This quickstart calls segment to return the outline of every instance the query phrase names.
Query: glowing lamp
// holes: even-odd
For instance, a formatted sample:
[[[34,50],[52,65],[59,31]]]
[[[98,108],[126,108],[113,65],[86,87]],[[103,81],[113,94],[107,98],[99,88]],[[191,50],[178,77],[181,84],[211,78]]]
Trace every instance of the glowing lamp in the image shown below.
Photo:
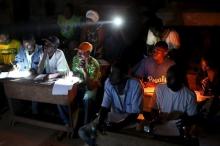
[[[197,100],[197,102],[205,101],[203,100],[209,99],[213,97],[213,95],[207,96],[201,94],[201,92],[197,91],[195,91]]]
[[[153,95],[155,88],[156,87],[145,87],[144,90],[144,94],[147,95]]]
[[[118,27],[122,25],[123,23],[123,19],[122,18],[117,16],[117,18],[116,16],[113,20],[113,24]]]
[[[139,120],[143,121],[145,119],[143,114],[139,114],[137,118]]]

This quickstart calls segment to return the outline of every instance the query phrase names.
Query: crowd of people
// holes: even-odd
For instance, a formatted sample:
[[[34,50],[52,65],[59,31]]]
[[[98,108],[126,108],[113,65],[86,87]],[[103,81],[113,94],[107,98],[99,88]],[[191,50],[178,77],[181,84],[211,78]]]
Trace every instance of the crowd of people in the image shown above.
[[[96,140],[93,133],[94,129],[103,132],[104,130],[115,131],[132,127],[137,123],[137,118],[140,113],[144,113],[143,109],[144,87],[155,87],[153,98],[154,104],[152,111],[156,110],[159,114],[159,118],[169,117],[172,113],[181,113],[178,119],[185,114],[192,124],[196,124],[196,118],[200,111],[200,106],[197,107],[196,94],[190,89],[186,83],[186,70],[178,60],[179,50],[181,48],[180,35],[173,29],[164,29],[161,23],[158,19],[152,18],[145,38],[146,48],[138,62],[132,63],[131,52],[125,49],[136,44],[126,41],[137,41],[134,39],[128,40],[126,32],[117,31],[108,38],[104,39],[105,29],[101,22],[99,24],[100,16],[96,10],[88,10],[85,15],[85,22],[82,24],[82,18],[74,15],[73,7],[71,4],[67,4],[62,15],[58,16],[57,23],[60,29],[60,35],[53,35],[46,38],[41,38],[43,44],[37,44],[36,40],[34,35],[23,36],[22,45],[13,53],[15,56],[4,62],[6,64],[12,64],[20,71],[30,71],[33,75],[42,74],[46,74],[44,80],[65,76],[71,70],[74,76],[78,76],[82,81],[78,88],[77,101],[79,107],[83,109],[83,123],[79,129],[78,134],[88,145],[92,146],[96,145]],[[208,115],[213,117],[219,110],[219,83],[218,66],[214,65],[212,57],[204,55],[201,60],[201,73],[197,79],[198,89],[204,95],[213,95],[212,102]],[[110,66],[108,76],[102,84],[102,79],[100,59],[104,59],[108,61]],[[68,125],[69,123],[67,108],[68,107],[57,105],[58,111],[63,124]],[[123,48],[121,52],[113,58],[106,57],[105,42],[113,49],[118,48]],[[104,91],[102,95],[102,102],[100,106],[98,115],[96,118],[97,104],[97,92],[102,86]],[[7,34],[0,33],[0,51],[5,48],[1,48],[7,39]],[[32,110],[33,114],[38,114],[37,103],[32,103]],[[128,55],[124,52],[128,51]],[[1,59],[3,54],[1,53]],[[149,119],[149,117],[144,118]]]

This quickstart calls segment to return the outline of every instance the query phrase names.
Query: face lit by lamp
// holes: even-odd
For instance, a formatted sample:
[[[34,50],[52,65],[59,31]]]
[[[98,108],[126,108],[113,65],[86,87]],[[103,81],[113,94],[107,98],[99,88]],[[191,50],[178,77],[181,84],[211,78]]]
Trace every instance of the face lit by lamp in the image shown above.
[[[56,46],[50,42],[49,41],[45,43],[44,47],[45,51],[48,55],[50,57],[52,57],[54,53],[56,50]]]
[[[27,51],[32,53],[33,51],[34,53],[34,48],[35,42],[30,40],[24,40],[23,43],[24,48],[28,50]]]
[[[159,48],[155,48],[153,52],[153,59],[157,61],[163,60],[165,57],[167,53],[167,51],[163,48],[157,47]]]
[[[80,58],[84,58],[85,59],[89,58],[90,52],[91,51],[84,51],[78,50],[78,52],[77,53]]]
[[[200,63],[201,65],[201,67],[203,71],[207,71],[209,68],[208,64],[206,60],[202,58]]]
[[[4,43],[8,42],[9,38],[10,37],[6,34],[0,34],[0,43]]]

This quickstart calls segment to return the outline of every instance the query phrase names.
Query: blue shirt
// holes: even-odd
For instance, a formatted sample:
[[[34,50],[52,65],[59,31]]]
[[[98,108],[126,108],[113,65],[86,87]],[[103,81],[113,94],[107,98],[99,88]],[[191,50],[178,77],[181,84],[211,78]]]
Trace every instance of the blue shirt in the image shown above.
[[[144,78],[145,76],[149,82],[160,83],[165,83],[166,81],[166,74],[169,67],[175,64],[174,61],[173,61],[169,59],[165,59],[163,63],[158,65],[152,57],[146,57],[148,58],[144,58],[137,67],[134,68],[135,76]]]
[[[157,108],[159,108],[160,111],[165,113],[178,112],[186,113],[190,116],[192,116],[196,114],[197,112],[197,106],[196,97],[195,93],[185,86],[183,86],[180,90],[175,92],[168,88],[166,84],[162,84],[164,85],[158,85],[155,90],[155,94],[156,98]]]
[[[105,81],[104,94],[104,95],[102,103],[102,107],[111,108],[112,108],[113,112],[120,113],[140,113],[142,109],[143,91],[143,89],[139,81],[135,79],[128,79],[126,83],[124,92],[125,96],[124,98],[124,102],[122,102],[120,97],[117,92],[114,86],[110,83],[109,78]]]
[[[31,62],[29,62],[26,54],[26,49],[22,47],[23,48],[20,48],[18,53],[15,58],[15,64],[19,66],[19,70],[22,71],[24,71],[32,69],[37,70],[38,65],[40,61],[40,57],[43,51],[42,52],[42,47],[37,45],[35,47],[35,51],[34,51],[32,56],[31,58]]]

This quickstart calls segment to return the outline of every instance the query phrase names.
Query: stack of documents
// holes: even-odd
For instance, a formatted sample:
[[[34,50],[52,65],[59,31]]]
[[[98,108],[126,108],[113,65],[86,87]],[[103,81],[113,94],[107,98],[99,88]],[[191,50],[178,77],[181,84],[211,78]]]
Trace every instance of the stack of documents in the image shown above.
[[[68,91],[71,90],[73,85],[79,82],[80,82],[80,78],[76,77],[69,77],[67,78],[63,78],[59,79],[56,81],[55,81],[52,92],[52,95],[68,95]]]

